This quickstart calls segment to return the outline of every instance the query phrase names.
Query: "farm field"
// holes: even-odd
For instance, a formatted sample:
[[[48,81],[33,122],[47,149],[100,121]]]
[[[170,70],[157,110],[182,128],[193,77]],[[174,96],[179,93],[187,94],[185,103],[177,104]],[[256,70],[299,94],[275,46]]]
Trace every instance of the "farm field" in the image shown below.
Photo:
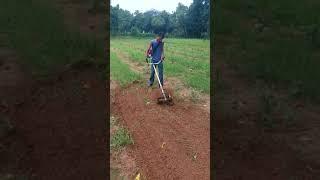
[[[187,86],[195,89],[198,91],[203,92],[209,94],[210,88],[210,60],[209,56],[210,50],[210,40],[190,39],[173,39],[169,38],[164,40],[165,44],[165,57],[166,55],[165,64],[164,75],[170,77],[175,77],[179,79]],[[146,67],[145,59],[144,54],[146,50],[148,44],[152,38],[141,38],[123,37],[118,38],[111,38],[111,52],[117,52],[128,57],[132,61],[129,61],[143,67]]]
[[[210,81],[209,52],[209,41],[196,39],[165,39],[164,84],[165,88],[173,94],[175,105],[169,106],[156,104],[156,98],[161,95],[156,82],[153,88],[147,88],[147,82],[150,72],[150,68],[145,61],[144,53],[151,38],[115,37],[111,39],[110,53],[111,87],[111,115],[110,122],[117,118],[117,124],[111,123],[111,169],[114,164],[120,164],[121,175],[131,178],[139,172],[143,178],[152,179],[182,179],[188,177],[195,179],[209,179],[209,131],[209,100]],[[119,136],[118,129],[125,129],[127,135]],[[122,145],[122,150],[115,148]],[[111,170],[111,174],[116,171]]]

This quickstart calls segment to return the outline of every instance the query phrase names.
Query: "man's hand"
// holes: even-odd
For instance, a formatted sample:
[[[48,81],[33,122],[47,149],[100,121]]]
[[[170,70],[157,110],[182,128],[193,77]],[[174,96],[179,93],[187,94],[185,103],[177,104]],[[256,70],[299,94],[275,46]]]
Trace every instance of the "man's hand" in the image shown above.
[[[161,60],[164,60],[165,58],[165,56],[161,56]]]

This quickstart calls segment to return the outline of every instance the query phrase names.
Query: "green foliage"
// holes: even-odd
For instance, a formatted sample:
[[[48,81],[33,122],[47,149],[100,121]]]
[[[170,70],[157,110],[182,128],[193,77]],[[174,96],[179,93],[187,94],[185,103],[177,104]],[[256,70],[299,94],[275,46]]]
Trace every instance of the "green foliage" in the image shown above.
[[[200,38],[202,33],[204,32],[208,32],[209,28],[209,0],[193,0],[193,2],[190,6],[188,10],[188,12],[186,16],[187,20],[186,23],[186,27],[187,33],[189,37],[198,38]]]
[[[120,128],[116,130],[116,131],[111,137],[111,148],[114,149],[118,149],[127,145],[133,144],[134,143],[132,138],[129,133],[125,128],[121,127]]]
[[[121,9],[118,5],[114,7],[111,6],[111,20],[110,24],[111,28],[111,34],[114,35],[122,34],[123,35],[128,34],[128,31],[136,30],[131,28],[134,27],[140,30],[138,32],[151,33],[164,32],[174,35],[172,36],[186,37],[199,38],[208,37],[209,27],[209,0],[194,0],[190,7],[190,8],[179,3],[177,7],[175,12],[171,13],[171,14],[165,11],[150,10],[143,13],[137,11],[132,14],[125,10]],[[132,34],[136,34],[135,32]]]
[[[139,36],[140,34],[139,29],[138,28],[134,26],[134,27],[131,28],[131,35],[134,36]]]
[[[152,17],[151,24],[151,25],[154,29],[155,32],[159,32],[162,31],[162,28],[163,30],[165,25],[166,27],[166,23],[163,17],[159,16],[154,16],[156,17]]]
[[[119,122],[118,122],[116,117],[112,116],[110,116],[110,123],[111,129],[113,129],[116,131],[112,133],[111,136],[110,146],[112,150],[118,150],[123,147],[127,145],[133,144],[134,143],[132,138],[129,133],[128,130],[120,126]]]

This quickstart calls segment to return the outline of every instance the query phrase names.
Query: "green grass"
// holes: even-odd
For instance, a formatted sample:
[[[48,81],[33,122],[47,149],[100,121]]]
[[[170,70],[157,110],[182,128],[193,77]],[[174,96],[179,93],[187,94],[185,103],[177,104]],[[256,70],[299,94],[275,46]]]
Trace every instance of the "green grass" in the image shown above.
[[[111,129],[119,128],[110,136],[111,138],[110,144],[111,150],[112,152],[116,152],[127,145],[133,144],[134,142],[128,131],[122,127],[118,128],[120,126],[118,120],[117,122],[117,118],[114,116],[110,116],[110,125]],[[111,179],[124,179],[123,175],[122,177],[120,172],[120,171],[121,170],[112,168],[111,167],[110,172]],[[117,156],[118,156],[117,153],[115,153],[116,155]]]
[[[197,90],[201,92],[208,93],[210,92],[210,49],[210,45],[209,40],[195,39],[187,39],[169,38],[165,40],[165,55],[166,57],[164,67],[164,75],[170,77],[176,77],[182,80],[184,84]],[[120,37],[111,37],[111,47],[119,50],[123,53],[129,56],[133,61],[138,63],[145,66],[144,55],[147,47],[152,38]]]
[[[110,146],[112,150],[118,150],[127,145],[133,144],[134,142],[131,136],[127,130],[119,125],[116,118],[113,116],[110,117],[110,122],[111,128],[118,127],[116,131],[112,134],[111,133],[111,137]]]
[[[111,168],[110,169],[110,180],[118,180],[122,179],[120,180],[125,180],[125,179],[121,174],[119,169]]]
[[[121,127],[115,132],[115,134],[111,136],[111,148],[116,149],[118,149],[127,145],[133,144],[133,140],[129,133],[125,128]]]
[[[121,61],[120,60],[116,54],[117,53],[111,52],[110,55],[110,65],[111,75],[111,79],[115,80],[120,83],[121,87],[122,86],[126,85],[133,81],[138,80],[141,78],[141,75],[134,72],[129,68],[129,66]]]
[[[318,68],[320,65],[319,57],[320,39],[320,31],[316,31],[320,26],[320,18],[316,15],[320,6],[319,2],[312,0],[307,0],[306,2],[285,0],[281,1],[248,0],[236,2],[229,0],[217,2],[215,9],[216,14],[214,27],[215,31],[216,51],[221,61],[225,61],[229,64],[234,66],[249,77],[262,79],[271,84],[276,84],[280,86],[286,86],[290,89],[295,89],[299,88],[299,94],[306,98],[312,99],[316,101],[320,99],[320,72]],[[254,26],[259,18],[265,28],[262,32]]]
[[[37,76],[45,76],[58,70],[67,64],[71,64],[77,61],[85,59],[94,58],[102,59],[103,55],[103,41],[96,40],[94,37],[85,36],[79,33],[67,29],[64,25],[63,17],[60,11],[54,8],[52,2],[47,0],[43,1],[37,0],[28,1],[10,0],[4,0],[0,8],[0,20],[1,34],[7,35],[5,40],[8,45],[15,50],[20,57],[22,63],[31,70],[32,73]]]

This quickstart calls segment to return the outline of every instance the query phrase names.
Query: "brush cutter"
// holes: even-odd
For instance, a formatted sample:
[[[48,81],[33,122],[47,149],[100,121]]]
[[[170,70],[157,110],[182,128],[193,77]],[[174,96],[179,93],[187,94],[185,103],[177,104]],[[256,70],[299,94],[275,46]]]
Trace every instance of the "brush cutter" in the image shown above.
[[[156,63],[152,63],[152,58],[150,55],[148,59],[148,57],[146,58],[146,62],[152,66],[155,72],[155,74],[157,78],[159,85],[160,88],[163,96],[158,98],[157,97],[157,102],[158,104],[162,104],[173,105],[173,99],[171,95],[164,89],[160,81],[160,79],[156,68],[155,65],[157,65],[163,61],[161,59],[160,61]]]

